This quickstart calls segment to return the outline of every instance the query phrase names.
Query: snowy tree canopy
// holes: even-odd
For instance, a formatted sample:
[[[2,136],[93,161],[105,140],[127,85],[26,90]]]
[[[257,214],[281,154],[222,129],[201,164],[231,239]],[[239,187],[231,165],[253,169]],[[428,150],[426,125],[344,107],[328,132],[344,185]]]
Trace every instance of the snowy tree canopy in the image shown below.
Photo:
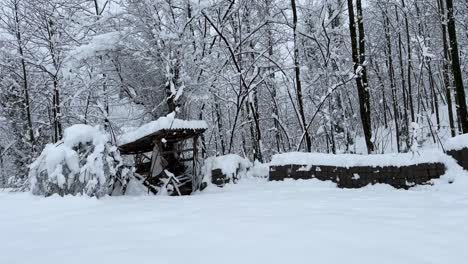
[[[442,149],[447,139],[468,131],[465,91],[468,35],[464,33],[468,22],[468,6],[464,1],[441,0],[426,1],[414,0],[333,0],[315,1],[293,0],[212,1],[172,0],[1,0],[0,9],[0,149],[8,149],[2,157],[0,183],[13,176],[20,183],[27,179],[28,167],[49,142],[56,143],[63,139],[65,129],[76,124],[99,125],[115,139],[128,131],[174,112],[177,119],[206,121],[208,126],[203,141],[206,156],[236,154],[253,161],[268,162],[274,154],[297,151],[332,153],[388,153],[416,151],[427,146]]]

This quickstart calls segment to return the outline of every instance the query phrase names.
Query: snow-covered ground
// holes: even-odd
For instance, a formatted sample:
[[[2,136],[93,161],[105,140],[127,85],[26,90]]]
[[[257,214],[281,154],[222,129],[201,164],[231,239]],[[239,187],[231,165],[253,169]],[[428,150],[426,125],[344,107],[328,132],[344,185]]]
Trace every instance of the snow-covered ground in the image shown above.
[[[342,190],[327,182],[309,181],[266,182],[262,180],[244,180],[236,185],[229,185],[222,189],[211,187],[207,191],[188,197],[108,197],[101,199],[83,197],[43,198],[24,193],[0,193],[0,263],[10,264],[99,263],[177,263],[257,263],[357,263],[361,264],[428,263],[468,263],[468,189],[453,185],[442,185],[407,191],[396,190],[387,186],[375,186],[357,190]]]

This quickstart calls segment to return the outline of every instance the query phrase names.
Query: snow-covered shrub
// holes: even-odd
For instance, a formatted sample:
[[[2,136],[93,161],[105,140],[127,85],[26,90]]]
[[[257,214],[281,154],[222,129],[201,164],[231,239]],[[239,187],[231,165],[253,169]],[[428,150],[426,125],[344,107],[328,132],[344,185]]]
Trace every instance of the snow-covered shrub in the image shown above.
[[[12,176],[7,179],[6,184],[2,187],[6,187],[9,188],[11,191],[16,192],[23,192],[28,190],[29,188],[28,179],[15,176]]]
[[[237,180],[246,176],[248,171],[252,167],[252,163],[247,159],[235,154],[230,154],[222,156],[214,157],[210,157],[205,160],[204,165],[202,170],[203,174],[203,182],[210,184],[211,182],[212,171],[218,169],[226,176],[226,182],[232,182]]]
[[[262,163],[258,161],[255,161],[253,165],[249,170],[247,173],[247,177],[254,178],[268,178],[269,174],[269,163]]]
[[[54,144],[48,144],[37,159],[30,166],[29,178],[30,180],[30,187],[33,194],[40,195],[49,196],[53,194],[66,195],[70,194],[72,195],[83,194],[91,196],[101,197],[107,194],[116,194],[124,192],[128,182],[133,173],[133,169],[123,166],[122,160],[116,147],[110,144],[108,135],[99,128],[80,124],[67,128],[64,132],[64,136],[62,140]]]

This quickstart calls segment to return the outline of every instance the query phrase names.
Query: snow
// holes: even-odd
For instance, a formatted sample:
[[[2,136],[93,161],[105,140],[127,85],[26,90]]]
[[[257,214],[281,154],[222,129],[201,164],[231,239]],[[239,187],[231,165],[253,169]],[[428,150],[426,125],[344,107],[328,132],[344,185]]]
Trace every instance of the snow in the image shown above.
[[[65,129],[63,140],[55,144],[47,144],[39,157],[30,165],[30,173],[31,187],[34,193],[39,174],[46,169],[49,182],[57,184],[60,189],[69,188],[74,181],[72,175],[79,174],[83,178],[88,172],[95,173],[101,182],[104,182],[104,175],[102,175],[103,166],[97,157],[104,151],[104,147],[108,139],[106,135],[97,127],[81,124],[77,124]],[[80,169],[80,162],[78,157],[78,153],[73,149],[80,144],[92,143],[95,147],[93,152],[87,159],[87,164]],[[68,176],[63,175],[64,169],[62,164],[65,164],[70,171]],[[80,178],[81,183],[86,180]],[[66,185],[68,178],[68,185]]]
[[[247,177],[260,178],[267,178],[269,174],[269,168],[270,164],[268,163],[260,163],[259,161],[255,161],[252,167],[248,170],[247,175]]]
[[[231,175],[236,174],[236,173],[239,168],[243,168],[246,169],[251,167],[252,166],[251,162],[247,159],[235,154],[229,154],[227,155],[215,157],[210,157],[205,160],[205,166],[208,167],[212,170],[219,169],[226,175]]]
[[[412,153],[362,155],[356,154],[336,154],[336,155],[320,153],[312,153],[294,152],[274,155],[270,164],[276,166],[291,165],[311,165],[334,166],[346,167],[363,166],[381,167],[384,166],[405,166],[424,163],[434,163],[439,162],[444,163],[454,161],[449,157],[439,151],[428,151],[430,150]]]
[[[439,106],[440,129],[437,129],[437,117],[435,113],[434,114],[426,113],[428,114],[421,113],[420,123],[410,123],[410,135],[411,139],[415,140],[411,147],[411,150],[436,150],[443,151],[445,148],[445,144],[451,137],[448,113],[448,108],[445,104]],[[395,136],[395,127],[393,123],[389,123],[389,127],[380,126],[373,131],[373,136],[374,142],[379,153],[394,153],[398,152]],[[364,136],[357,136],[353,145],[351,145],[349,149],[355,153],[360,153],[362,154],[367,153],[367,149]],[[433,131],[437,131],[437,136],[436,140],[432,139],[430,135]],[[343,152],[345,149],[337,149],[338,152]],[[455,108],[452,115],[456,116]],[[429,120],[432,126],[428,125]]]
[[[102,145],[106,143],[109,139],[102,132],[98,126],[95,127],[83,124],[76,124],[64,130],[64,141],[65,145],[71,148],[81,143],[91,142],[95,145]]]
[[[185,87],[184,86],[183,84],[177,91],[177,92],[174,97],[174,100],[176,101],[180,100],[179,99],[182,95]]]
[[[132,142],[141,138],[165,129],[207,129],[208,127],[206,122],[202,120],[183,120],[175,118],[175,113],[172,113],[166,116],[161,117],[156,120],[146,124],[132,131],[130,131],[120,136],[118,139],[119,144],[122,145]]]
[[[71,51],[71,55],[68,57],[79,60],[88,58],[96,56],[98,53],[107,51],[115,49],[121,37],[119,32],[109,32],[98,35],[94,36],[88,43],[80,46]]]
[[[448,139],[446,142],[444,146],[446,150],[460,150],[464,148],[468,148],[468,134],[464,134]]]
[[[31,190],[33,194],[46,196],[57,193],[64,194],[73,194],[84,193],[91,196],[101,196],[107,193],[115,180],[120,177],[125,175],[131,171],[127,171],[119,174],[117,170],[123,169],[121,159],[117,152],[117,147],[108,144],[108,135],[97,126],[95,127],[82,124],[78,124],[65,129],[63,140],[53,144],[47,144],[41,154],[30,166],[29,177]]]
[[[205,159],[204,164],[202,169],[204,176],[204,180],[209,184],[211,181],[211,172],[216,169],[221,169],[222,173],[227,176],[227,178],[231,179],[235,176],[238,178],[242,178],[247,175],[247,171],[252,167],[252,163],[247,159],[240,156],[236,154],[228,154],[223,156],[211,157]]]
[[[380,185],[357,190],[341,190],[330,183],[313,180],[303,181],[268,182],[256,179],[244,181],[187,197],[168,197],[156,196],[91,198],[85,197],[57,197],[43,198],[24,193],[0,193],[0,253],[0,263],[17,264],[27,264],[33,262],[37,264],[54,264],[63,263],[74,264],[91,263],[138,264],[167,263],[223,263],[227,264],[252,263],[305,263],[390,264],[399,263],[426,264],[465,263],[468,258],[466,247],[468,232],[468,198],[467,185],[462,189],[425,186],[418,190],[402,191]]]

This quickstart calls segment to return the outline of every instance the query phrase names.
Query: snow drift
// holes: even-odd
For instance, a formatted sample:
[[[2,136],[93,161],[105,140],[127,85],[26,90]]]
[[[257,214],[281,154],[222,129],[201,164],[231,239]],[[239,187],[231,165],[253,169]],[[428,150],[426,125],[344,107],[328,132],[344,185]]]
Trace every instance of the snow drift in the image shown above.
[[[110,144],[108,135],[99,128],[81,124],[69,127],[64,131],[64,139],[54,144],[47,144],[41,154],[30,166],[29,179],[30,177],[30,187],[33,194],[48,196],[55,194],[64,195],[72,195],[83,194],[91,196],[101,197],[107,194],[111,194],[124,193],[127,185],[133,173],[132,169],[123,166],[122,160],[116,147]]]

